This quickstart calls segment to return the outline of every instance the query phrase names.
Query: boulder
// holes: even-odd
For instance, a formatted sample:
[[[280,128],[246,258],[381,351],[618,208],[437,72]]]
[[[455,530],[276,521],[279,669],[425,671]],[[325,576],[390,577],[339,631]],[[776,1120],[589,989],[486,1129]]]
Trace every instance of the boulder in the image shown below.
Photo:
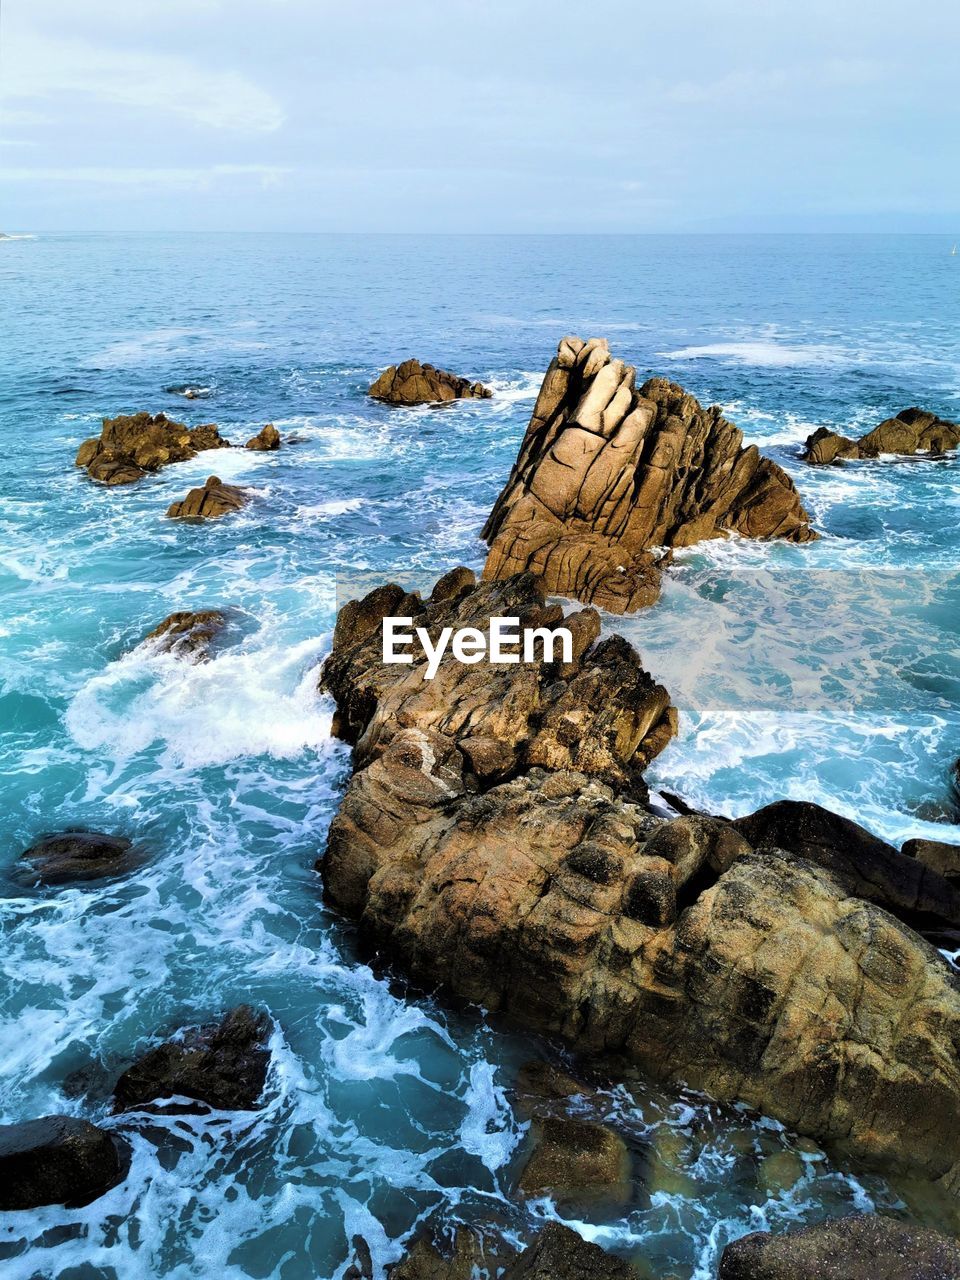
[[[515,1250],[501,1240],[492,1246],[472,1231],[460,1226],[455,1233],[452,1249],[444,1248],[441,1243],[433,1239],[429,1230],[423,1231],[416,1238],[404,1258],[387,1270],[388,1280],[474,1280],[478,1276],[498,1274],[502,1265],[516,1256]]]
[[[960,1249],[956,1241],[936,1231],[876,1215],[859,1214],[775,1235],[756,1231],[725,1247],[719,1267],[718,1280],[909,1280],[960,1280]]]
[[[151,643],[155,649],[195,661],[204,660],[208,657],[210,647],[226,625],[227,617],[223,611],[215,609],[195,611],[178,611],[169,615],[144,637],[144,643]]]
[[[256,1108],[265,1084],[270,1057],[267,1045],[271,1027],[268,1015],[247,1005],[241,1005],[230,1011],[221,1021],[192,1028],[147,1053],[121,1075],[114,1089],[114,1109],[118,1111],[142,1108],[161,1099],[188,1099],[219,1110],[248,1110]]]
[[[166,513],[167,517],[196,521],[215,518],[240,510],[250,501],[249,492],[241,488],[227,484],[215,476],[210,476],[203,486],[191,489],[183,500],[171,504]]]
[[[417,360],[411,359],[386,369],[369,388],[368,394],[372,397],[394,405],[410,405],[440,402],[448,402],[458,399],[483,399],[492,397],[492,392],[479,382],[474,382],[428,364],[422,364]]]
[[[126,837],[82,830],[69,830],[42,837],[23,853],[15,876],[19,881],[35,886],[50,886],[101,879],[125,874],[136,868],[143,857]]]
[[[526,1196],[548,1195],[562,1203],[573,1201],[580,1203],[588,1199],[600,1199],[621,1204],[629,1203],[631,1196],[631,1162],[629,1152],[622,1138],[607,1126],[567,1116],[547,1116],[533,1120],[533,1147],[519,1175],[518,1188]]]
[[[494,581],[527,570],[543,579],[547,589],[621,614],[653,602],[659,593],[659,567],[650,548],[680,547],[729,533],[802,542],[817,538],[790,477],[752,446],[744,448],[742,433],[715,407],[705,409],[681,387],[658,377],[635,388],[636,369],[612,357],[604,340],[564,338],[546,374],[514,468],[481,533],[490,547],[483,578]]]
[[[859,439],[851,439],[825,428],[820,428],[807,439],[802,457],[805,462],[815,465],[837,464],[846,459],[870,459],[885,454],[909,456],[919,454],[939,456],[960,446],[960,424],[943,420],[933,413],[916,408],[902,410],[895,418],[886,419]]]
[[[100,437],[88,439],[81,445],[76,458],[76,465],[85,468],[92,479],[108,485],[131,483],[168,464],[193,458],[198,452],[230,446],[214,424],[205,424],[192,429],[161,414],[153,415],[144,412],[104,420]]]
[[[600,1247],[586,1241],[571,1229],[557,1222],[549,1222],[540,1232],[534,1241],[503,1271],[501,1280],[637,1280],[637,1274],[628,1263],[607,1253]]]
[[[960,845],[925,839],[913,839],[903,843],[902,852],[905,856],[913,858],[946,880],[954,887],[960,887]]]
[[[280,448],[281,440],[280,433],[274,425],[268,423],[254,436],[247,440],[245,448],[252,451],[274,451]]]
[[[0,1211],[26,1210],[55,1203],[77,1208],[91,1202],[122,1181],[126,1175],[128,1155],[123,1146],[112,1134],[82,1119],[63,1115],[54,1115],[16,1124],[0,1125]]]

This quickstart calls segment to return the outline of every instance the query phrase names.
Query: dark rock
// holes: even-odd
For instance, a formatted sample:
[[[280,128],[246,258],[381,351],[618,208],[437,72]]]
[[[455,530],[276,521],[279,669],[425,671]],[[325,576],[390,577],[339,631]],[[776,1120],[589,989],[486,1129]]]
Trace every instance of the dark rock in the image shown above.
[[[266,424],[258,433],[246,442],[245,449],[253,451],[274,451],[280,448],[281,440],[280,433],[273,424]]]
[[[493,393],[479,382],[474,382],[412,359],[390,367],[381,374],[370,387],[368,393],[371,397],[396,405],[408,405],[439,402],[448,402],[458,399],[477,399],[490,398]]]
[[[207,424],[191,429],[160,414],[140,413],[104,420],[100,437],[87,440],[81,445],[76,458],[76,465],[86,468],[91,478],[107,485],[131,483],[168,464],[189,459],[202,451],[229,446],[229,442],[220,436],[216,425]]]
[[[777,1235],[759,1232],[748,1235],[724,1248],[717,1280],[960,1280],[960,1250],[956,1241],[929,1228],[919,1227],[876,1215],[856,1215]]]
[[[421,1232],[415,1240],[404,1258],[388,1270],[389,1280],[474,1280],[477,1276],[498,1274],[501,1266],[516,1256],[515,1250],[501,1240],[492,1246],[470,1230],[461,1227],[456,1230],[452,1251],[445,1249],[432,1238],[429,1230]]]
[[[939,456],[960,446],[960,425],[940,419],[934,414],[917,408],[905,409],[894,418],[885,420],[858,440],[845,437],[826,428],[820,428],[807,439],[803,456],[803,461],[816,465],[838,463],[846,459],[870,459],[885,454],[909,456],[919,454]]]
[[[960,879],[960,845],[925,839],[914,839],[906,841],[902,848],[902,853],[908,857],[913,858],[947,880],[956,888]]]
[[[159,650],[196,661],[205,659],[213,642],[218,636],[228,621],[226,615],[222,610],[213,609],[196,611],[182,611],[172,613],[144,637],[144,642],[153,642]]]
[[[527,570],[542,578],[548,590],[622,614],[654,602],[658,596],[661,569],[650,548],[685,546],[734,531],[745,536],[804,542],[817,538],[790,477],[752,446],[745,448],[741,431],[724,419],[719,408],[705,409],[680,387],[663,379],[650,379],[637,391],[634,368],[612,358],[605,341],[565,338],[548,370],[514,468],[481,533],[490,546],[483,579],[496,580]]]
[[[55,1203],[75,1207],[86,1205],[125,1179],[128,1162],[127,1152],[112,1134],[82,1119],[59,1115],[0,1127],[0,1211],[26,1210]]]
[[[547,1116],[533,1121],[533,1148],[519,1176],[518,1189],[527,1196],[549,1195],[563,1203],[598,1198],[621,1204],[629,1203],[631,1195],[631,1161],[626,1145],[614,1131],[604,1125],[563,1116]]]
[[[626,1262],[607,1253],[598,1246],[586,1241],[571,1229],[556,1222],[550,1222],[541,1231],[537,1237],[503,1273],[502,1280],[637,1280],[637,1274]]]
[[[171,504],[166,513],[167,517],[189,520],[200,520],[220,517],[243,508],[251,500],[248,491],[225,483],[215,476],[210,476],[202,487],[191,489],[183,500]]]
[[[220,1021],[187,1030],[178,1037],[151,1050],[120,1076],[114,1091],[115,1111],[141,1108],[157,1100],[177,1097],[190,1099],[220,1110],[247,1110],[256,1108],[264,1087],[270,1058],[267,1042],[270,1034],[270,1021],[267,1014],[242,1004],[230,1012]]]
[[[42,837],[21,856],[23,866],[15,873],[19,881],[33,885],[54,885],[93,880],[122,875],[136,868],[142,862],[142,856],[128,838],[81,830],[70,830]]]

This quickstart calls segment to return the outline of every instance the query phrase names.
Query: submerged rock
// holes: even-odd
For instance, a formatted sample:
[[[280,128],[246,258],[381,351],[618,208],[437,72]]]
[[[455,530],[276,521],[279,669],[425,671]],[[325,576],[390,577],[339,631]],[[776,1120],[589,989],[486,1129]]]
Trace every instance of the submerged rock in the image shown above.
[[[254,436],[247,440],[245,448],[252,451],[274,451],[280,448],[281,440],[280,433],[273,424],[268,423]]]
[[[368,393],[372,397],[395,405],[408,405],[439,402],[448,402],[458,399],[477,399],[490,398],[493,393],[480,382],[474,382],[446,371],[437,369],[432,364],[421,364],[418,360],[412,359],[390,367],[381,374],[370,387]]]
[[[152,642],[158,650],[196,661],[206,659],[211,645],[220,634],[227,622],[226,614],[222,610],[213,609],[196,611],[178,611],[169,615],[144,637],[144,643]]]
[[[635,389],[635,368],[611,357],[606,341],[564,338],[546,374],[515,466],[483,529],[490,550],[484,571],[485,580],[501,579],[526,569],[542,578],[548,590],[622,614],[653,602],[659,594],[659,568],[649,548],[679,547],[732,532],[752,537],[804,542],[817,538],[790,477],[753,446],[744,448],[742,433],[715,408],[705,409],[679,386],[657,377]]]
[[[242,1004],[230,1011],[221,1021],[186,1030],[178,1037],[151,1050],[120,1076],[114,1090],[115,1111],[141,1108],[161,1099],[185,1098],[222,1110],[247,1110],[256,1108],[264,1088],[270,1057],[267,1045],[271,1025],[267,1014]]]
[[[20,860],[21,865],[16,872],[16,878],[24,883],[49,886],[100,879],[124,874],[136,868],[143,858],[126,837],[82,830],[69,830],[43,837],[25,851]]]
[[[479,1276],[500,1276],[501,1280],[638,1280],[636,1272],[625,1262],[607,1253],[598,1246],[587,1242],[571,1229],[556,1222],[549,1222],[532,1243],[519,1254],[502,1242],[492,1249],[472,1232],[462,1228],[457,1230],[452,1253],[446,1253],[423,1234],[417,1239],[404,1259],[388,1271],[389,1280],[473,1280]]]
[[[183,500],[171,504],[166,513],[167,517],[189,520],[199,520],[217,518],[243,508],[251,500],[248,491],[225,483],[215,476],[210,476],[203,486],[191,489]]]
[[[446,1249],[431,1237],[429,1230],[418,1235],[403,1259],[387,1270],[388,1280],[475,1280],[476,1276],[497,1275],[504,1262],[512,1261],[517,1252],[501,1240],[492,1246],[471,1230],[461,1227],[456,1230],[452,1249]]]
[[[0,1211],[25,1210],[55,1203],[78,1208],[99,1197],[125,1179],[128,1160],[123,1146],[112,1134],[84,1120],[70,1116],[56,1115],[10,1125],[0,1125]]]
[[[751,1233],[724,1248],[717,1280],[909,1280],[960,1280],[960,1249],[956,1241],[932,1229],[919,1227],[876,1215],[850,1216],[777,1235],[761,1232]]]
[[[846,459],[863,459],[876,458],[884,454],[909,456],[920,454],[939,456],[960,446],[960,424],[942,420],[935,414],[916,408],[902,410],[895,418],[887,419],[859,439],[848,438],[826,428],[820,428],[806,439],[803,461],[816,465],[839,463]]]
[[[598,1199],[624,1204],[631,1199],[631,1162],[629,1152],[622,1138],[607,1126],[567,1116],[546,1116],[533,1121],[533,1148],[521,1171],[518,1182],[519,1191],[528,1196],[550,1195],[561,1203]]]
[[[207,424],[192,428],[171,420],[161,413],[153,416],[143,413],[104,420],[100,437],[86,440],[77,452],[76,465],[86,468],[91,478],[107,485],[132,483],[168,464],[189,459],[206,450],[229,447],[229,441],[223,438],[214,424]]]

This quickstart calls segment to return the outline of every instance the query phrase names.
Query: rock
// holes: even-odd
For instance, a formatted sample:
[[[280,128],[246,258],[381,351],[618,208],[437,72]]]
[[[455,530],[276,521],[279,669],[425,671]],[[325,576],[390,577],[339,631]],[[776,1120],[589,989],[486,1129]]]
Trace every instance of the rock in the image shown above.
[[[806,1172],[804,1163],[796,1153],[791,1151],[781,1151],[765,1157],[762,1161],[759,1173],[759,1186],[767,1197],[780,1196],[791,1191],[804,1177]]]
[[[114,1089],[114,1107],[117,1111],[142,1108],[160,1099],[185,1098],[222,1110],[248,1110],[256,1108],[264,1087],[270,1058],[267,1046],[271,1025],[267,1015],[247,1005],[240,1005],[228,1013],[221,1021],[186,1030],[177,1037],[148,1052],[121,1075]]]
[[[479,382],[474,382],[412,359],[390,367],[381,374],[370,387],[368,393],[371,397],[396,405],[408,405],[452,401],[458,399],[474,399],[491,398],[492,392]]]
[[[902,848],[902,853],[906,856],[915,859],[945,879],[955,887],[960,887],[960,845],[925,839],[914,839],[906,841]]]
[[[43,837],[29,848],[21,857],[22,868],[15,874],[17,879],[28,884],[48,886],[99,879],[122,875],[136,868],[143,858],[128,838],[81,830],[70,830]]]
[[[69,1116],[54,1115],[18,1124],[0,1125],[0,1211],[26,1210],[46,1205],[62,1204],[72,1208],[88,1204],[122,1181],[126,1175],[128,1160],[123,1146],[108,1132],[84,1120]]]
[[[144,637],[144,643],[153,642],[155,648],[162,652],[168,652],[177,657],[188,658],[195,661],[207,659],[211,645],[225,627],[227,620],[226,614],[222,610],[213,609],[196,611],[181,611],[172,613]]]
[[[241,509],[250,501],[249,491],[225,483],[215,476],[210,476],[202,487],[191,489],[183,500],[171,504],[166,513],[167,517],[189,520],[198,520],[216,518]]]
[[[841,462],[845,459],[870,459],[885,454],[939,456],[960,446],[960,425],[940,419],[937,415],[917,408],[902,410],[895,418],[887,419],[857,440],[842,436],[826,428],[820,428],[807,439],[802,457],[805,462],[816,465],[822,465]]]
[[[527,570],[542,578],[548,590],[622,614],[653,602],[659,593],[660,570],[650,548],[684,546],[731,532],[747,536],[805,542],[817,537],[789,476],[752,446],[744,449],[742,433],[715,408],[705,409],[678,385],[655,377],[636,390],[634,368],[612,358],[605,341],[565,338],[547,372],[514,468],[481,533],[490,546],[484,580],[496,580]]]
[[[960,1250],[956,1242],[938,1231],[863,1213],[776,1235],[756,1231],[724,1248],[717,1280],[908,1280],[960,1280]]]
[[[537,1237],[503,1273],[500,1280],[637,1280],[636,1272],[624,1261],[607,1253],[598,1246],[582,1239],[577,1233],[557,1222],[549,1222],[540,1232]]]
[[[519,1110],[526,1115],[532,1115],[542,1110],[543,1106],[565,1102],[571,1098],[586,1095],[592,1092],[589,1086],[581,1083],[565,1072],[542,1060],[531,1060],[521,1067],[516,1080],[516,1089],[519,1099]]]
[[[86,468],[91,478],[107,485],[131,483],[168,464],[193,458],[198,452],[229,446],[229,442],[220,436],[216,425],[207,424],[191,429],[181,423],[174,422],[161,413],[153,416],[144,412],[104,420],[100,437],[86,440],[79,448],[75,465]]]
[[[280,448],[281,440],[280,433],[274,425],[268,423],[255,435],[246,442],[245,449],[253,451],[274,451]]]
[[[441,1249],[428,1232],[421,1233],[415,1240],[405,1257],[387,1271],[389,1280],[473,1280],[477,1275],[498,1274],[499,1267],[516,1256],[516,1252],[502,1240],[492,1247],[467,1228],[461,1227],[456,1230],[452,1252]]]
[[[607,1126],[569,1117],[547,1116],[533,1122],[533,1148],[519,1176],[518,1188],[526,1196],[548,1195],[561,1202],[582,1201],[586,1198],[599,1198],[623,1205],[630,1202],[631,1194],[631,1164],[629,1152],[623,1140]]]

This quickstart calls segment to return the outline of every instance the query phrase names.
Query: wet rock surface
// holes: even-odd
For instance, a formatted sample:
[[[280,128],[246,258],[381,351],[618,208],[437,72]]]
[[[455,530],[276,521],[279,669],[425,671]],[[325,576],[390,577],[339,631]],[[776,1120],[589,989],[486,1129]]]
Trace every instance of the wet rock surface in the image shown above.
[[[923,839],[908,840],[903,846],[902,853],[908,857],[914,858],[938,875],[943,877],[955,888],[960,888],[960,843],[952,843]]]
[[[608,1127],[575,1117],[552,1115],[535,1118],[532,1128],[532,1149],[519,1176],[518,1189],[526,1196],[549,1195],[560,1203],[593,1199],[622,1203],[629,1202],[631,1195],[631,1159],[624,1140]]]
[[[479,1276],[499,1276],[501,1280],[638,1280],[638,1273],[626,1263],[585,1240],[569,1228],[553,1221],[544,1226],[532,1243],[518,1254],[502,1243],[493,1250],[470,1231],[457,1230],[453,1250],[446,1250],[422,1236],[413,1245],[405,1258],[388,1271],[389,1280],[473,1280]]]
[[[111,486],[132,483],[168,464],[189,459],[206,450],[229,447],[229,441],[223,438],[214,423],[191,428],[167,418],[164,414],[151,415],[144,412],[104,420],[100,437],[85,440],[77,453],[76,465],[85,468],[92,479]]]
[[[245,448],[250,451],[267,452],[279,449],[281,442],[280,433],[272,423],[268,423],[255,435],[246,441]]]
[[[7,1211],[29,1209],[46,1205],[59,1204],[75,1207],[89,1203],[122,1181],[129,1161],[123,1144],[108,1132],[84,1120],[69,1116],[55,1115],[11,1125],[0,1125],[0,1210]]]
[[[931,1229],[914,1226],[876,1215],[856,1215],[777,1235],[755,1232],[725,1247],[718,1272],[719,1280],[960,1280],[960,1249],[956,1241]]]
[[[224,483],[219,477],[210,476],[203,486],[191,489],[183,500],[171,504],[166,513],[167,517],[195,521],[220,517],[242,509],[251,499],[247,490]]]
[[[223,610],[212,609],[195,611],[180,611],[170,614],[144,637],[144,643],[151,642],[158,650],[195,661],[202,660],[208,656],[210,648],[226,626],[227,616]]]
[[[43,836],[24,852],[13,874],[19,882],[35,886],[54,886],[119,876],[135,869],[142,862],[143,856],[126,837],[82,830],[69,830],[64,832]]]
[[[790,477],[753,446],[744,447],[742,433],[714,407],[705,409],[678,385],[657,377],[635,388],[636,369],[611,356],[605,340],[565,337],[546,375],[514,468],[481,533],[490,547],[483,578],[495,581],[528,570],[544,580],[548,590],[622,614],[653,602],[659,593],[659,567],[649,548],[684,546],[731,532],[753,537],[805,542],[817,538]]]
[[[271,1028],[267,1014],[248,1005],[241,1005],[229,1012],[221,1021],[192,1028],[147,1053],[121,1075],[114,1089],[114,1106],[117,1111],[141,1108],[164,1099],[187,1099],[220,1110],[250,1110],[257,1106],[265,1084],[270,1057],[267,1045]]]
[[[960,446],[960,424],[940,419],[936,414],[917,408],[902,410],[895,418],[887,419],[859,439],[846,437],[826,428],[820,428],[807,438],[802,461],[815,465],[837,464],[847,460],[876,458],[884,454],[908,456],[923,454],[936,457]]]
[[[368,393],[373,398],[397,405],[449,402],[458,399],[483,399],[492,397],[492,392],[482,384],[436,368],[430,364],[421,364],[417,359],[411,359],[386,369],[370,387]]]

